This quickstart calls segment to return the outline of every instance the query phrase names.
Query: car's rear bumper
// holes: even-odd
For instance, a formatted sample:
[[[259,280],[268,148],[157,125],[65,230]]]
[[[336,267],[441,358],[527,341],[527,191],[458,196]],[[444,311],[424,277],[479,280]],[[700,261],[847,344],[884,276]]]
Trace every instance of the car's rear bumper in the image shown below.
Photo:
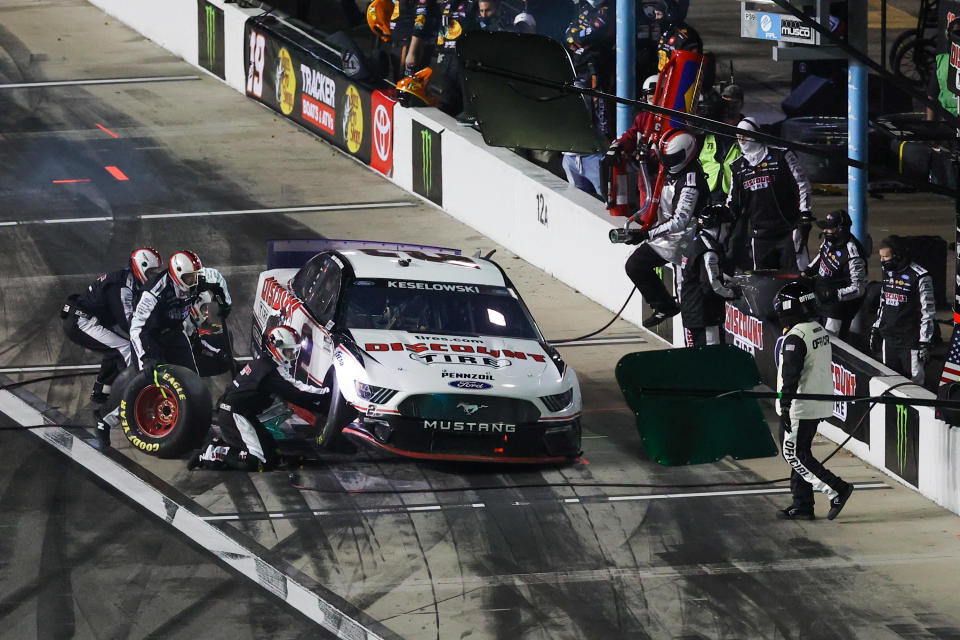
[[[363,417],[342,430],[344,435],[354,441],[388,451],[395,454],[416,459],[511,463],[555,463],[572,461],[581,455],[581,429],[579,416],[572,416],[569,420],[531,423],[518,425],[508,432],[494,424],[480,433],[468,433],[463,425],[468,423],[449,421],[426,421],[421,419],[396,417],[373,418]],[[437,423],[428,427],[424,423]]]

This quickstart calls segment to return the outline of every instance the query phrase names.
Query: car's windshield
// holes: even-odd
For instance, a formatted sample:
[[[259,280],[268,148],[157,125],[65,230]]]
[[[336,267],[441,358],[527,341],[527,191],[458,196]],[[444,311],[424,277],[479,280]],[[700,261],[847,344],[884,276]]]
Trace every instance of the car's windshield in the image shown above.
[[[344,296],[340,324],[349,329],[385,329],[415,332],[431,332],[449,334],[497,336],[538,340],[539,336],[532,320],[514,292],[508,288],[467,284],[369,279],[357,279],[348,286]]]

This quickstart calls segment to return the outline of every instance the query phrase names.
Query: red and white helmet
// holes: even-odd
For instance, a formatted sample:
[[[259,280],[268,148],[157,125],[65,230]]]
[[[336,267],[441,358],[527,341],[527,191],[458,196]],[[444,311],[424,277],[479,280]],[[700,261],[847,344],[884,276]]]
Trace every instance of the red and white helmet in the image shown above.
[[[678,173],[686,167],[697,155],[697,142],[695,137],[688,132],[676,129],[669,132],[660,142],[659,153],[661,164],[672,174]]]
[[[194,252],[185,250],[174,253],[169,260],[169,274],[175,286],[182,292],[190,292],[196,288],[197,284],[198,273],[202,267],[200,259]]]
[[[143,283],[160,270],[162,258],[160,254],[156,249],[149,247],[141,247],[132,252],[130,258],[130,267],[134,275],[139,282]]]
[[[280,325],[270,329],[267,333],[265,343],[267,350],[274,361],[281,366],[286,366],[295,361],[299,352],[301,339],[297,331],[291,327],[286,325]]]

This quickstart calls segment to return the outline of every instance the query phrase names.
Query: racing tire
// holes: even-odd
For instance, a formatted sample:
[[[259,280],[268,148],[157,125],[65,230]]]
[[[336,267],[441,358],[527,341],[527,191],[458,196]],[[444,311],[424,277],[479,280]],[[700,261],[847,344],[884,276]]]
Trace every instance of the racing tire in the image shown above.
[[[317,446],[323,450],[331,450],[348,452],[352,446],[342,434],[343,428],[350,424],[358,415],[357,410],[347,402],[341,393],[339,387],[338,376],[334,372],[331,377],[330,405],[325,422],[317,438]]]
[[[119,407],[126,389],[130,382],[137,375],[139,371],[136,364],[132,364],[120,372],[111,385],[111,390],[106,403],[99,410],[101,415],[105,415]]]
[[[124,434],[132,446],[144,453],[161,458],[171,458],[176,457],[196,446],[209,429],[212,415],[212,403],[208,389],[201,379],[191,370],[175,365],[161,365],[159,369],[157,379],[159,386],[154,383],[153,375],[141,371],[128,384],[120,403],[120,424]]]
[[[916,38],[915,33],[913,38],[906,40],[895,53],[891,65],[895,73],[905,80],[919,87],[924,86],[931,73],[935,72],[937,49],[936,40],[927,38]]]

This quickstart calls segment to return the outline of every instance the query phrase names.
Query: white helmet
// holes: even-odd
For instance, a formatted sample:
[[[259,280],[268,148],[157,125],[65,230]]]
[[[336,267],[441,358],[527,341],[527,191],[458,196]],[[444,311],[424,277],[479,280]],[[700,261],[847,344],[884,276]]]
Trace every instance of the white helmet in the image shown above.
[[[198,326],[202,325],[209,317],[209,305],[213,299],[213,294],[209,291],[204,291],[199,294],[197,299],[190,308],[189,313],[195,324]]]
[[[279,325],[269,330],[266,335],[265,344],[267,350],[274,361],[281,366],[286,366],[295,361],[300,349],[300,337],[296,330],[289,326],[285,325]]]
[[[169,272],[171,279],[178,290],[185,293],[191,292],[196,289],[197,283],[198,273],[202,267],[199,257],[192,251],[185,250],[174,253],[169,260]]]
[[[659,78],[659,74],[656,74],[649,76],[643,81],[642,88],[642,96],[646,98],[655,94],[657,85]]]
[[[697,155],[697,142],[695,137],[688,132],[674,129],[662,138],[659,147],[659,155],[661,164],[672,174],[680,173]]]
[[[141,247],[132,252],[130,258],[130,267],[132,272],[140,283],[144,283],[160,269],[162,257],[156,249],[149,247]]]

